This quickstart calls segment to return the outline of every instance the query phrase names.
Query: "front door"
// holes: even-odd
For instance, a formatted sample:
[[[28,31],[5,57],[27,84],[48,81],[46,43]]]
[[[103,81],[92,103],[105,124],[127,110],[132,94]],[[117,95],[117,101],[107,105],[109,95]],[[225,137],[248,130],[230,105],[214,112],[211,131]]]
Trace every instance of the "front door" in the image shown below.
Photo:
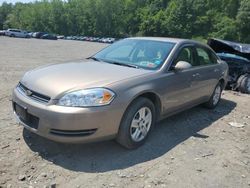
[[[173,63],[172,67],[174,67],[177,62],[181,61],[185,61],[191,64],[192,66],[191,68],[181,71],[176,71],[172,68],[163,76],[161,84],[164,83],[161,88],[163,99],[163,113],[166,114],[176,111],[180,110],[187,107],[200,97],[200,93],[195,91],[197,91],[200,89],[200,76],[194,56],[194,47],[190,46],[184,46],[179,52],[176,58]]]

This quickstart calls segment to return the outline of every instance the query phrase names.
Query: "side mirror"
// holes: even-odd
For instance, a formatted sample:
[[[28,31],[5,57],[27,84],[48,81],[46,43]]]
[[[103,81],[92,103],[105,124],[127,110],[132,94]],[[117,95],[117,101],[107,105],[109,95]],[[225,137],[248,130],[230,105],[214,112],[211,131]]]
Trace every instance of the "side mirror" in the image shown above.
[[[185,61],[180,61],[175,65],[174,70],[179,71],[180,71],[191,68],[193,66],[191,64]]]

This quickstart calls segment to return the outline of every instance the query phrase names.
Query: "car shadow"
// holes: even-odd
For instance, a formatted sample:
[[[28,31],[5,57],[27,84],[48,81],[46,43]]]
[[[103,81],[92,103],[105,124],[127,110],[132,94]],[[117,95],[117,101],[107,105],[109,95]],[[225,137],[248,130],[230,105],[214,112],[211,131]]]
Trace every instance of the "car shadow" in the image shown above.
[[[196,107],[168,118],[158,123],[157,126],[145,144],[141,147],[135,150],[128,150],[123,148],[113,141],[109,141],[87,144],[77,144],[79,145],[57,143],[43,138],[30,132],[25,129],[23,131],[23,136],[26,143],[31,150],[38,153],[42,158],[62,167],[69,170],[94,173],[95,172],[104,172],[113,170],[122,169],[157,158],[165,154],[176,146],[192,136],[201,138],[202,140],[210,136],[208,135],[201,135],[199,132],[224,116],[230,113],[235,108],[236,103],[228,100],[222,99],[221,102],[215,110],[210,110],[200,107]]]

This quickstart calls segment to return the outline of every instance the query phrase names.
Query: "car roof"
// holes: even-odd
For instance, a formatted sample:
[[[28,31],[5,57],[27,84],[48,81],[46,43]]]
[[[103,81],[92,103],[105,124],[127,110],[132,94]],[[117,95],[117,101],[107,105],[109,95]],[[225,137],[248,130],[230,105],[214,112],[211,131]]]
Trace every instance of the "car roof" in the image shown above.
[[[187,39],[176,38],[160,37],[131,37],[133,38],[129,38],[127,39],[132,39],[147,40],[162,41],[166,42],[179,43],[190,43],[199,44],[204,46],[208,46],[204,44],[193,40]]]

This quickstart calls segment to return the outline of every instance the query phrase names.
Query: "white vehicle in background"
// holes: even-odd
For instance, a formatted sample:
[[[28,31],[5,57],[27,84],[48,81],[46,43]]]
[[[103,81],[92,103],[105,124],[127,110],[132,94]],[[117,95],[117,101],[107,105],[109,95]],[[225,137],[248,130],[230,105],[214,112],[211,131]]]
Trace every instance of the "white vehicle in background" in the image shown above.
[[[64,35],[61,35],[57,36],[57,39],[64,39],[65,38]]]
[[[116,38],[108,38],[107,41],[107,43],[114,43],[115,39]]]
[[[8,29],[5,33],[6,36],[13,37],[28,38],[30,38],[29,33],[28,35],[27,31],[22,30],[18,29]]]

